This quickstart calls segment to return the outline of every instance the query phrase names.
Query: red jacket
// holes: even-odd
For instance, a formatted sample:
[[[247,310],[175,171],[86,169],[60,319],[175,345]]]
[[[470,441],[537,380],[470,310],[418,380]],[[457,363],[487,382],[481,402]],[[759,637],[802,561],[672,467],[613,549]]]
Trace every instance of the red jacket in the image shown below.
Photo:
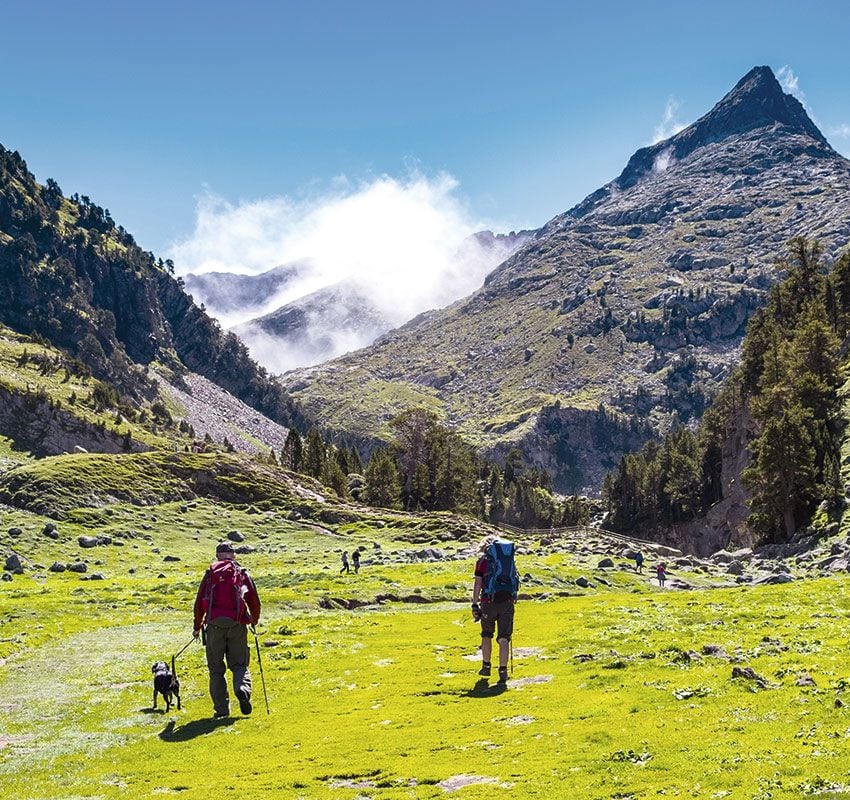
[[[210,565],[198,589],[194,606],[194,630],[199,630],[204,622],[208,623],[223,616],[244,624],[257,624],[260,618],[261,604],[255,585],[247,570],[231,560],[219,560]],[[234,565],[236,582],[223,586],[217,592],[218,586],[213,584],[213,575],[228,563]]]

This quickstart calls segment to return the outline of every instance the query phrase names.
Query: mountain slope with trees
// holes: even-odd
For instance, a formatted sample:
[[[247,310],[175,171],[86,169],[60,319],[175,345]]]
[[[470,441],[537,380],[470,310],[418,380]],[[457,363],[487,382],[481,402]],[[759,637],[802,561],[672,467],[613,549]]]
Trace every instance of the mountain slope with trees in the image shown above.
[[[696,431],[678,428],[661,443],[651,442],[639,453],[624,456],[617,470],[606,478],[605,489],[610,525],[623,532],[636,532],[702,552],[759,544],[791,542],[801,531],[824,530],[841,518],[844,506],[847,461],[841,464],[847,424],[848,336],[850,329],[850,251],[845,252],[828,270],[822,259],[822,249],[817,243],[798,238],[791,241],[788,258],[777,265],[783,280],[772,288],[767,304],[752,317],[743,344],[741,362]]]
[[[141,249],[130,234],[103,209],[84,196],[65,197],[57,183],[49,178],[43,187],[35,179],[19,154],[0,147],[0,322],[21,333],[39,336],[68,352],[100,379],[108,382],[130,399],[155,397],[156,389],[146,369],[161,366],[178,375],[187,369],[203,375],[269,417],[285,425],[304,424],[297,406],[276,381],[250,358],[247,350],[234,334],[225,332],[184,292],[181,280],[173,275],[173,265]]]

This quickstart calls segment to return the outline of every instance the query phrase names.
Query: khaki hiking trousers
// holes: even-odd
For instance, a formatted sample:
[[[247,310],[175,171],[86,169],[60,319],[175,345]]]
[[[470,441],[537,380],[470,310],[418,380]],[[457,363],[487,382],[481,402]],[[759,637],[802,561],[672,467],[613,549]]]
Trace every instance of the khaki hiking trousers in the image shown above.
[[[229,698],[225,675],[226,669],[224,662],[231,671],[234,694],[238,697],[240,690],[250,699],[252,686],[250,673],[248,667],[250,656],[246,625],[226,617],[218,617],[206,626],[206,655],[210,678],[209,689],[215,712],[222,715],[229,714]]]

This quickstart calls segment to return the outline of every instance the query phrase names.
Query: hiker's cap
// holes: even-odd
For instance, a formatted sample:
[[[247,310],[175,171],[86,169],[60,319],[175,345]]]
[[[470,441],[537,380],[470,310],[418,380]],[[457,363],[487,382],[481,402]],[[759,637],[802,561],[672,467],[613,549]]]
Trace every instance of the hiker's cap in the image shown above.
[[[216,554],[225,552],[234,553],[234,549],[231,543],[227,541],[223,541],[218,544],[216,548]]]

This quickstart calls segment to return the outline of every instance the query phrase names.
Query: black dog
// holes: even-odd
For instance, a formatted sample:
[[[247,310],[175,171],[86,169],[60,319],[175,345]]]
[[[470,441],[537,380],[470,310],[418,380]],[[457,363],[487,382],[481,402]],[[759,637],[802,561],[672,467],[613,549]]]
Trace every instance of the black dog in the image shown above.
[[[170,671],[166,663],[161,661],[153,663],[152,670],[154,678],[153,708],[157,709],[157,695],[161,693],[166,703],[165,713],[169,712],[172,702],[172,697],[176,698],[177,709],[181,710],[180,691],[180,687],[172,659],[172,670]]]

